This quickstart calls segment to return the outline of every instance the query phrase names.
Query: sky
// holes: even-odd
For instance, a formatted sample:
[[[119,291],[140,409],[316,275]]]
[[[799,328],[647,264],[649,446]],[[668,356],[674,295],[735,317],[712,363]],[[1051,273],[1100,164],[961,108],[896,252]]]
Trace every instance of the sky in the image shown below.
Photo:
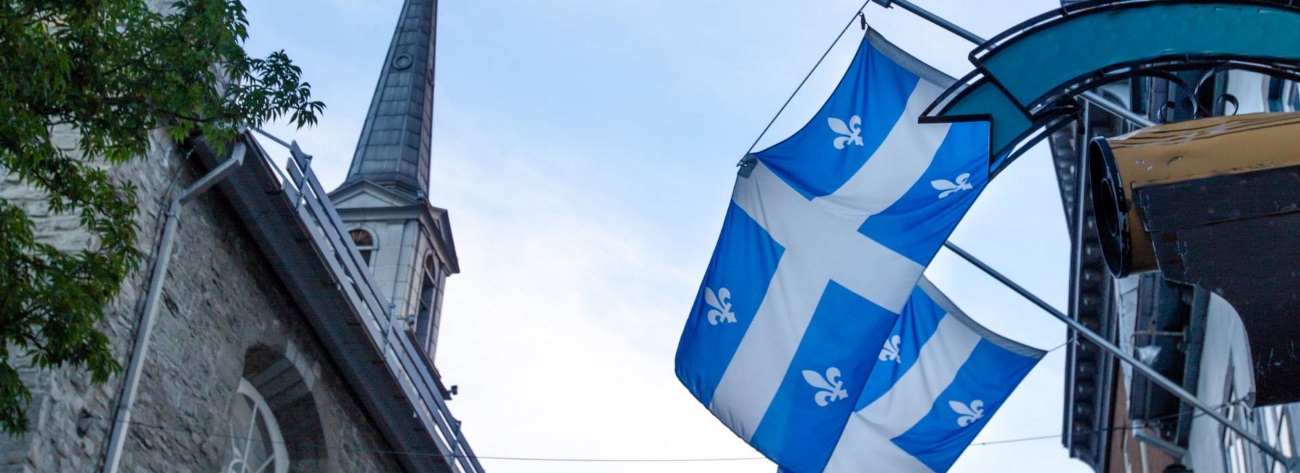
[[[450,407],[486,469],[493,472],[774,472],[776,467],[727,430],[675,380],[672,356],[722,224],[739,159],[847,22],[855,23],[761,141],[758,150],[787,136],[809,119],[845,70],[862,34],[853,18],[862,0],[778,1],[442,0],[439,7],[430,202],[449,211],[462,273],[449,278],[436,363],[446,384],[459,386]],[[327,108],[317,127],[299,130],[273,123],[266,130],[307,150],[326,189],[339,185],[346,172],[396,20],[401,0],[248,0],[251,55],[285,49]],[[1066,306],[1069,244],[1050,156],[1039,146],[994,179],[950,239],[1058,308]],[[1064,349],[1048,354],[950,471],[1089,471],[1060,445]],[[1004,335],[1037,348],[1052,349],[1065,342],[1065,326],[950,253],[940,252],[926,274],[975,320]],[[970,44],[905,12],[872,4],[865,8],[867,21],[897,45],[955,77],[968,73]],[[1047,0],[916,1],[985,38],[1058,5]]]

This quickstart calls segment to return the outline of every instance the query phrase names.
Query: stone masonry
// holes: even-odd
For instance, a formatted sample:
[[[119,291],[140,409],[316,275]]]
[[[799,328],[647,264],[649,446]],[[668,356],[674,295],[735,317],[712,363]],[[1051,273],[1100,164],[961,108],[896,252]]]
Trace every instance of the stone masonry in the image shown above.
[[[289,445],[291,471],[400,471],[389,445],[380,436],[274,273],[221,195],[215,188],[184,208],[141,383],[122,463],[123,471],[224,471],[233,459],[232,442],[243,434],[232,432],[231,415],[241,378],[267,388],[288,386],[278,400],[268,399]],[[124,385],[121,373],[102,385],[91,384],[89,374],[74,366],[54,370],[24,369],[24,380],[34,394],[29,410],[30,432],[17,438],[0,435],[0,471],[97,471],[101,468],[116,404]],[[99,327],[111,338],[113,351],[124,368],[128,365],[159,238],[166,201],[205,172],[194,158],[184,157],[163,133],[155,131],[150,155],[113,169],[114,176],[137,184],[139,247],[146,255],[140,271],[128,277]],[[24,206],[36,219],[40,235],[62,247],[75,248],[88,242],[74,217],[48,215],[42,195],[6,176],[0,180],[0,199]],[[61,142],[72,143],[72,136],[60,136]]]

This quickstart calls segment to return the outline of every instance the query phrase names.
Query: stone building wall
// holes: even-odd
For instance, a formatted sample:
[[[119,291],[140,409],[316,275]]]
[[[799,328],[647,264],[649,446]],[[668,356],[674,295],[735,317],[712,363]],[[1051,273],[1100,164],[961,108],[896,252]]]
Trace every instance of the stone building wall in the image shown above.
[[[249,379],[269,399],[289,446],[292,471],[399,471],[400,466],[341,376],[264,258],[216,188],[184,207],[146,362],[121,467],[125,471],[223,471],[234,458],[231,444],[244,436],[230,427],[241,378]],[[0,471],[96,471],[101,467],[116,404],[123,388],[124,373],[99,386],[89,382],[90,375],[75,366],[46,371],[27,368],[22,372],[33,397],[29,412],[30,432],[19,438],[0,437]],[[140,270],[128,277],[99,327],[111,338],[113,353],[125,369],[129,361],[162,226],[165,201],[205,172],[193,160],[181,157],[163,134],[155,133],[151,155],[113,169],[114,175],[131,179],[139,187],[138,246],[146,255]],[[22,205],[37,217],[38,232],[63,247],[75,247],[86,242],[74,217],[44,216],[41,196],[7,176],[0,181],[0,198]]]

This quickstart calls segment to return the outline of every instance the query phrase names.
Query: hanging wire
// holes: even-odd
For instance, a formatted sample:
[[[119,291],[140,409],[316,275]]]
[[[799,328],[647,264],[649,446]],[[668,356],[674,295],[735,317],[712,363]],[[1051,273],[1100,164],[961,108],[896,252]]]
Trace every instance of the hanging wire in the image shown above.
[[[865,17],[864,10],[872,0],[866,0],[846,24],[839,34],[809,71],[803,79],[768,123],[763,129],[745,153],[745,157],[749,156],[760,141],[806,83],[812,75],[838,43],[849,29],[859,17],[861,15],[863,24],[865,25]],[[736,165],[739,166],[743,164],[744,158],[741,162]]]
[[[458,455],[443,455],[439,453],[367,448],[358,448],[297,442],[280,442],[285,445],[344,452],[363,452],[385,455],[421,457],[470,458],[482,460],[548,462],[601,463],[694,463],[717,462],[758,461],[769,459],[760,456],[748,457],[682,458],[593,458],[522,456]],[[127,422],[134,426],[156,430],[238,440],[249,440],[243,436],[218,433],[197,429],[147,423],[133,420]],[[1009,444],[1060,438],[1061,434],[1055,434],[996,440],[969,444],[973,447]],[[1134,425],[1119,426],[1076,432],[1076,435],[1090,435],[1115,431],[1136,430]],[[1151,421],[1160,421],[1184,415],[1182,412],[1148,419]],[[112,419],[96,416],[89,416],[94,420],[112,422]],[[1241,400],[1224,402],[1215,408],[1222,408]],[[1198,412],[1192,415],[1193,419],[1203,416],[1205,412]]]
[[[360,448],[331,445],[281,441],[282,445],[343,452],[360,452],[398,456],[422,457],[469,458],[481,460],[532,462],[612,463],[696,463],[719,462],[764,461],[769,459],[760,456],[746,457],[678,458],[594,458],[522,456],[462,455],[442,455],[441,453],[368,448]],[[244,436],[215,432],[199,429],[149,423],[133,420],[126,422],[134,426],[155,430],[237,440],[249,440]],[[1060,434],[1045,435],[997,440],[969,444],[974,447],[1018,443],[1058,438]],[[1087,435],[1122,430],[1134,430],[1132,425],[1121,426],[1077,432],[1076,435]],[[111,423],[113,419],[97,416],[89,416],[89,419]],[[1151,419],[1157,421],[1182,415],[1182,412]],[[1051,353],[1065,346],[1068,342],[1049,349],[1046,353]],[[1239,401],[1229,401],[1217,406],[1220,408]],[[1205,412],[1197,412],[1192,418],[1201,417]]]

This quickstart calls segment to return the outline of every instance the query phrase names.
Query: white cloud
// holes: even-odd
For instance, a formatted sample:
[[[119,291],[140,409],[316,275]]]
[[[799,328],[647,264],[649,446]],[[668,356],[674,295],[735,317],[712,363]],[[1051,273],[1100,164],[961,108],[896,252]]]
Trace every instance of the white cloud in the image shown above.
[[[537,155],[506,160],[500,168],[463,156],[443,156],[461,179],[445,181],[447,195],[457,196],[452,219],[465,272],[450,280],[438,363],[448,382],[460,384],[463,394],[452,405],[480,454],[582,458],[668,458],[753,457],[754,452],[726,431],[677,383],[672,372],[672,355],[696,282],[680,268],[654,256],[633,210],[609,207],[597,197],[555,179],[536,163],[548,160]],[[492,471],[611,471],[611,464],[491,462]],[[772,466],[761,461],[664,469],[664,465],[617,464],[617,471],[723,471],[718,468],[746,468],[770,471]],[[708,443],[682,431],[713,432]]]

